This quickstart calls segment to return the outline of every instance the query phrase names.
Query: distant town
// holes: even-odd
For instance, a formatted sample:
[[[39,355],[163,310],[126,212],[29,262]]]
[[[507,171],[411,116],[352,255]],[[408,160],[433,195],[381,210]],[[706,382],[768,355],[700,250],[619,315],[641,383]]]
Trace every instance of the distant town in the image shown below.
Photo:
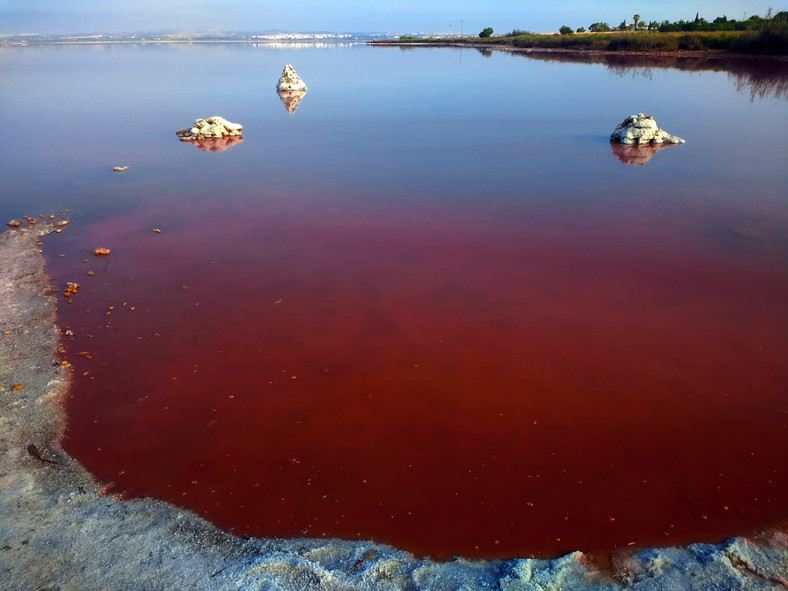
[[[0,34],[0,45],[80,44],[101,43],[191,43],[212,42],[265,43],[290,42],[317,43],[341,43],[364,42],[375,40],[397,39],[401,33],[374,33],[292,32],[268,31],[266,32],[178,32],[156,33],[114,34],[104,33],[60,34],[23,33],[19,34]]]

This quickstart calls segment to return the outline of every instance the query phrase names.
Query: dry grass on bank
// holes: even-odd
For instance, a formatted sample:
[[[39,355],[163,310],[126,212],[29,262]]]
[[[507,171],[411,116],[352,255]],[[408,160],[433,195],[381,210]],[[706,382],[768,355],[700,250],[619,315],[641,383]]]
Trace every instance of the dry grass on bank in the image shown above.
[[[510,46],[526,49],[562,49],[596,51],[657,52],[694,51],[703,50],[718,50],[752,54],[788,55],[788,23],[779,21],[756,31],[672,32],[666,33],[642,31],[632,32],[579,33],[565,35],[555,34],[534,34],[530,33],[482,38],[476,37],[452,38],[418,38],[408,37],[392,42],[374,42],[383,44],[387,43],[450,44],[476,44]]]

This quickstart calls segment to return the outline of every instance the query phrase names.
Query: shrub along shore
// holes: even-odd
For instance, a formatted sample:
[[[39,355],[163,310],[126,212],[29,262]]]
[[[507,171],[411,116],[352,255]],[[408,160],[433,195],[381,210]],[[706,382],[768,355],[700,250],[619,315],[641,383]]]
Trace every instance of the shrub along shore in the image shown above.
[[[483,37],[454,37],[446,38],[428,37],[424,38],[404,37],[397,40],[384,40],[370,42],[375,45],[456,45],[485,47],[496,46],[524,49],[623,52],[668,52],[713,50],[744,54],[767,55],[788,55],[788,26],[782,25],[755,31],[650,32],[646,31],[560,34],[538,34],[530,33]]]

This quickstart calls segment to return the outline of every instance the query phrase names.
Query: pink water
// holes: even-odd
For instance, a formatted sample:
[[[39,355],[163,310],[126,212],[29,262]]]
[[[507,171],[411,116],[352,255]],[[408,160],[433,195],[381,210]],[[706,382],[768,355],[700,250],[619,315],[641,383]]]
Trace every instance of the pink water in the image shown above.
[[[75,333],[66,353],[75,370],[65,447],[116,493],[167,499],[237,533],[257,536],[370,538],[438,558],[549,555],[576,549],[605,552],[631,545],[717,540],[784,520],[788,490],[784,450],[788,448],[785,302],[788,290],[778,223],[760,220],[756,226],[736,225],[703,202],[613,201],[563,206],[549,201],[446,203],[283,191],[264,199],[253,191],[230,193],[218,201],[198,200],[177,191],[112,221],[79,229],[79,241],[51,263],[59,279],[83,284],[70,305],[61,297],[60,323]],[[93,258],[94,246],[111,246],[111,257]]]

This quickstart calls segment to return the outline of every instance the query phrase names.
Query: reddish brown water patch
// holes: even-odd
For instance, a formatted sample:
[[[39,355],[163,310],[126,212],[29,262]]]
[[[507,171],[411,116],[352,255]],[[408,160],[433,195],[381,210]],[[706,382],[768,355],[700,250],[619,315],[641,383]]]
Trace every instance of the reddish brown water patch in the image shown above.
[[[785,305],[788,288],[779,237],[767,223],[747,237],[698,206],[635,202],[571,206],[501,203],[452,204],[292,195],[249,205],[253,196],[226,197],[220,205],[170,196],[152,210],[83,230],[54,271],[64,281],[80,281],[82,288],[60,312],[62,324],[77,334],[67,348],[76,372],[65,447],[117,493],[168,499],[242,535],[372,538],[436,557],[552,555],[569,550],[607,551],[617,547],[715,539],[767,525],[786,515]],[[99,243],[112,246],[111,258],[80,263],[83,253]]]

